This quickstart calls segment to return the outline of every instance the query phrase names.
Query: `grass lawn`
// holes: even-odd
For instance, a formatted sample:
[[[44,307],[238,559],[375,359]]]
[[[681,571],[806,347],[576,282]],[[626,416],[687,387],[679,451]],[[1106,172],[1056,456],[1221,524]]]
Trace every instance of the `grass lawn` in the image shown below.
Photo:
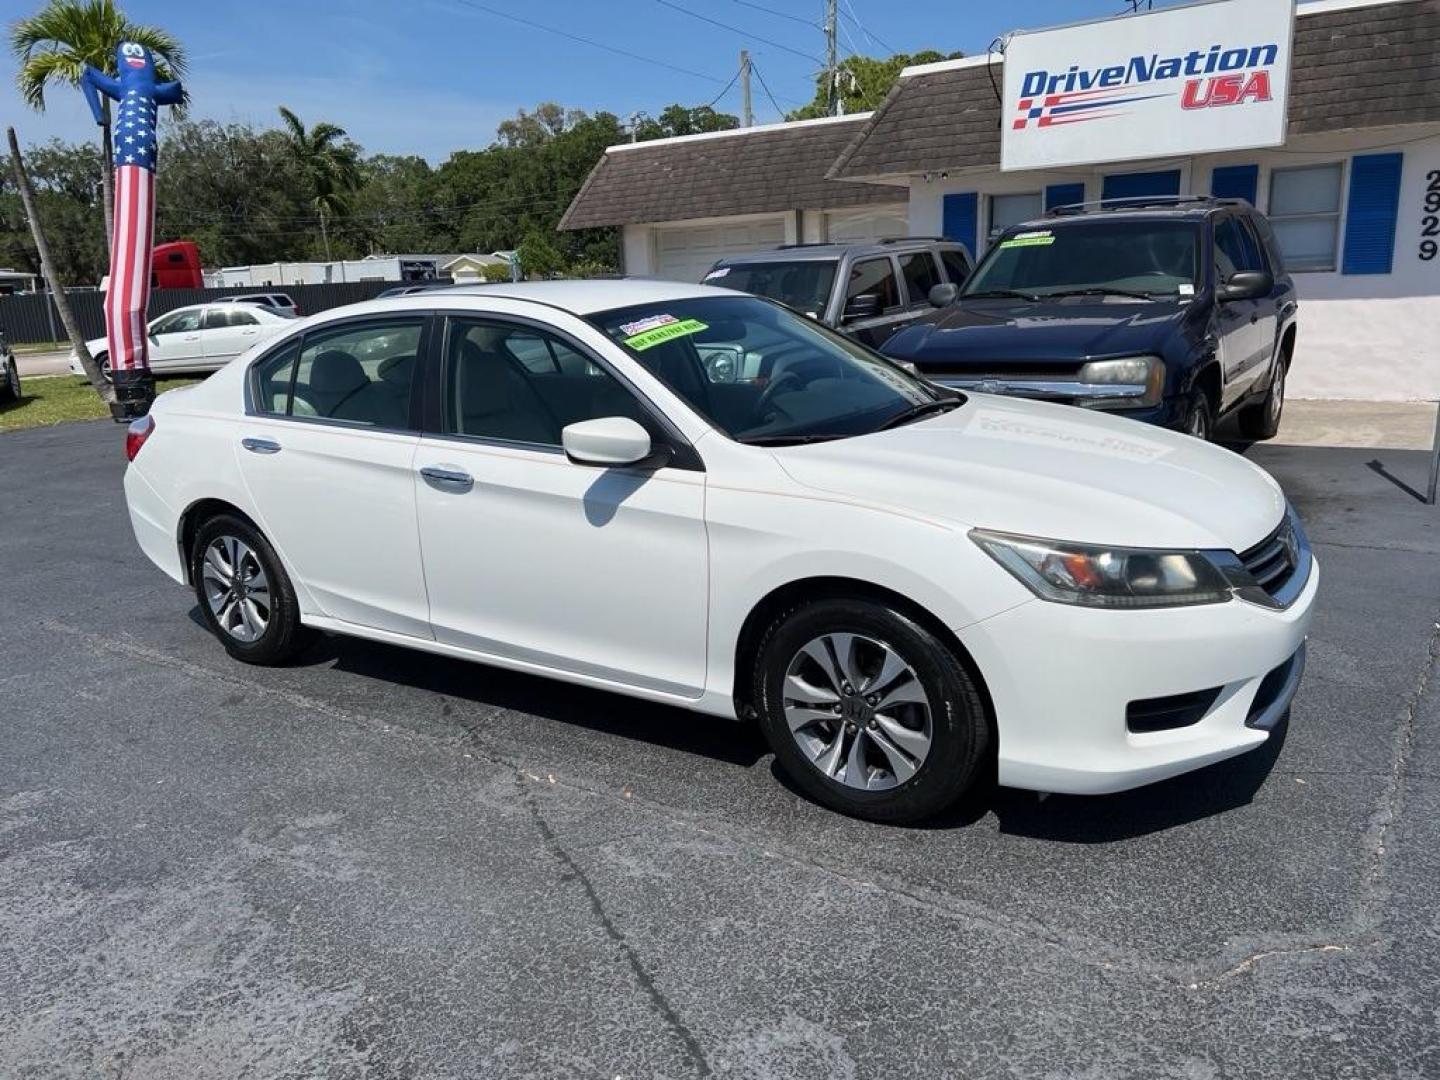
[[[0,432],[109,417],[108,407],[98,396],[85,379],[68,375],[22,378],[22,397],[20,401],[0,404]],[[157,379],[157,393],[200,382],[201,377],[174,377]]]
[[[71,343],[66,340],[62,341],[19,344],[11,344],[11,350],[17,355],[63,351],[70,351]]]

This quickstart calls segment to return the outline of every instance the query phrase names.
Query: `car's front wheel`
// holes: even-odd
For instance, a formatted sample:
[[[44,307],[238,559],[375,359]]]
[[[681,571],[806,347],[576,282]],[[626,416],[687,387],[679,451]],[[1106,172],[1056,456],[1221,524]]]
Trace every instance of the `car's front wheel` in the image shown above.
[[[299,605],[289,579],[268,541],[254,526],[240,517],[224,514],[210,518],[197,531],[191,553],[191,575],[204,619],[231,656],[248,664],[278,665],[302,650],[310,639],[300,622]]]
[[[1196,389],[1188,399],[1181,429],[1186,433],[1203,441],[1209,441],[1213,435],[1214,415],[1213,406],[1204,390]]]
[[[834,599],[808,603],[781,614],[767,630],[757,654],[754,682],[762,726],[781,766],[803,791],[823,805],[854,816],[889,823],[909,823],[931,817],[953,805],[975,784],[990,746],[989,727],[982,699],[972,678],[947,645],[902,611],[874,601]]]

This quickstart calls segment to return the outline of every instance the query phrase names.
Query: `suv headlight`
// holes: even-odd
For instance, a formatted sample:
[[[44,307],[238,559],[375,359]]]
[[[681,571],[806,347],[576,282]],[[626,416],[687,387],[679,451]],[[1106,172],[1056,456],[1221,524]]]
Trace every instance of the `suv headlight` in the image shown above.
[[[1115,387],[1115,394],[1098,395],[1084,399],[1078,403],[1092,407],[1138,407],[1158,405],[1162,399],[1165,379],[1165,365],[1159,357],[1146,355],[1087,362],[1080,368],[1077,378],[1080,383],[1098,387]]]
[[[1198,551],[1175,551],[1083,545],[973,529],[970,538],[1040,598],[1059,603],[1102,608],[1150,608],[1222,603],[1232,598],[1231,585],[1206,555]]]

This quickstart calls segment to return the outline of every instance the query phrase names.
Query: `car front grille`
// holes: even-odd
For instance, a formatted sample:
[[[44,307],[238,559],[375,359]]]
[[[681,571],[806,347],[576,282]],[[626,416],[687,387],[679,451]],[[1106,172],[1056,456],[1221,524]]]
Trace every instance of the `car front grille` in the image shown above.
[[[1287,515],[1279,527],[1262,542],[1240,554],[1239,559],[1260,588],[1274,599],[1290,580],[1298,568],[1300,547],[1291,518]]]

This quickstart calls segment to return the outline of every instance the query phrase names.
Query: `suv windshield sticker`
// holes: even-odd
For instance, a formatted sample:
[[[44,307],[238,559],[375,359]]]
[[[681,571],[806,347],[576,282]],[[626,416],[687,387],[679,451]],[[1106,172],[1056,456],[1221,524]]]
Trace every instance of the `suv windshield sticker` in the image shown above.
[[[1180,283],[1177,287],[1178,294],[1183,297],[1188,297],[1193,296],[1195,292],[1195,288],[1193,284],[1185,283]]]
[[[667,314],[660,314],[646,317],[632,322],[620,324],[619,329],[622,334],[628,338],[663,325],[672,324],[678,321],[675,316]]]
[[[663,315],[620,326],[621,331],[629,336],[625,337],[623,344],[638,352],[673,339],[697,333],[708,329],[708,325],[696,319],[676,320],[675,316]],[[631,328],[642,327],[638,332],[631,334]]]
[[[713,270],[708,275],[707,273],[705,280],[709,280],[723,277],[729,274],[731,268],[727,267],[723,267]]]
[[[1054,243],[1054,235],[1047,231],[1035,231],[1017,234],[1013,237],[1002,242],[1000,246],[1002,250],[1006,249],[1031,246],[1048,246]]]

